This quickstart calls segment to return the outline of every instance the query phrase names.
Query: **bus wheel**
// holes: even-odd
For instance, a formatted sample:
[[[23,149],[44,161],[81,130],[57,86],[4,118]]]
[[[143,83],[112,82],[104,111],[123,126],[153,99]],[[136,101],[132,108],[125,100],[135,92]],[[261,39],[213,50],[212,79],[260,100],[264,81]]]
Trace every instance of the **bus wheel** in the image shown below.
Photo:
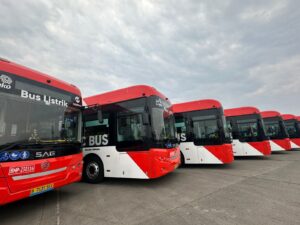
[[[85,159],[84,158],[83,175],[83,180],[89,183],[99,183],[103,181],[104,179],[104,170],[102,161],[96,156],[90,156]]]
[[[181,153],[183,152],[180,152],[181,158],[181,167],[185,165],[185,159],[183,154]]]

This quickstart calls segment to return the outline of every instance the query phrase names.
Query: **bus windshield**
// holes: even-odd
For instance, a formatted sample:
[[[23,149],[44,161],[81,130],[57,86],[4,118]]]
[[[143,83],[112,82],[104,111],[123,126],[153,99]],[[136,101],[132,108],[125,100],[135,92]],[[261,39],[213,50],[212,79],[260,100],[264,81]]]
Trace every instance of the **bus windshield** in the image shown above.
[[[150,106],[151,122],[153,137],[154,140],[160,142],[166,142],[166,144],[173,144],[177,142],[176,136],[175,125],[175,121],[173,113],[170,109],[171,105],[169,102],[161,98],[153,96],[149,98],[150,102]]]
[[[268,136],[272,139],[281,139],[288,138],[288,134],[287,134],[285,126],[283,123],[282,119],[278,117],[274,117],[270,118],[267,118],[263,119],[265,125],[266,131],[267,136]]]
[[[259,141],[268,140],[265,129],[264,125],[260,116],[261,115],[247,115],[228,117],[227,118],[232,128],[232,134],[234,139],[238,139],[243,142]]]
[[[291,139],[292,138],[299,138],[300,136],[300,130],[298,124],[298,122],[297,121],[292,119],[293,120],[288,120],[284,121],[287,131]]]
[[[209,110],[194,111],[192,112],[180,113],[176,115],[176,127],[179,134],[179,139],[182,141],[193,141],[197,145],[210,145],[227,143],[231,143],[231,138],[223,113],[222,115],[223,110],[217,109],[207,109]]]
[[[50,95],[46,98],[40,97],[44,95],[37,94],[29,96],[27,91],[27,97],[23,89],[20,94],[16,88],[15,93],[8,93],[0,92],[0,143],[1,149],[7,148],[7,145],[16,144],[30,144],[74,142],[78,142],[78,134],[80,110],[79,107],[69,106],[62,100],[59,102],[57,98],[52,102]],[[45,104],[48,99],[51,103],[49,104]],[[55,103],[60,103],[60,105]]]
[[[191,118],[192,120],[192,124],[193,132],[195,139],[217,139],[219,138],[219,134],[217,120],[216,115],[211,115],[207,116],[195,116]]]

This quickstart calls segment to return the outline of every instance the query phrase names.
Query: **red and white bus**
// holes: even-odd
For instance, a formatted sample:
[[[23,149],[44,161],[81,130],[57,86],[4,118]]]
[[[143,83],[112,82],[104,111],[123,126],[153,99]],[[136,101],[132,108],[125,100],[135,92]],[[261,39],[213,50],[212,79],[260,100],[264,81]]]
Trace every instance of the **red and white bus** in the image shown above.
[[[228,130],[222,106],[220,102],[215,100],[208,99],[206,100],[201,100],[182,103],[174,104],[172,108],[174,113],[178,138],[180,142],[181,160],[183,164],[220,164],[231,163],[234,159],[232,147],[232,140],[230,132]]]
[[[160,177],[175,170],[180,165],[180,152],[175,131],[175,122],[170,101],[161,93],[152,87],[142,85],[138,85],[109,92],[89,97],[84,99],[87,105],[88,105],[83,114],[84,144],[83,152],[84,156],[84,163],[83,178],[90,183],[97,183],[102,181],[104,177],[125,178],[150,179]]]
[[[286,128],[290,138],[291,144],[291,148],[294,149],[299,149],[300,147],[300,128],[298,119],[295,115],[289,114],[283,114],[282,117],[284,121]]]
[[[276,111],[262,111],[261,114],[265,127],[266,132],[268,137],[270,138],[271,150],[272,152],[281,151],[287,151],[291,150],[291,145],[288,133],[287,132],[284,122],[280,113]]]
[[[229,109],[224,110],[228,126],[229,126],[232,132],[233,140],[233,146],[234,156],[266,156],[271,154],[271,148],[269,140],[269,137],[267,137],[264,126],[261,116],[260,112],[257,108],[253,107],[242,107]]]
[[[2,59],[1,58],[0,63],[0,173],[0,205],[31,196],[37,195],[80,180],[82,173],[82,152],[80,146],[81,134],[81,95],[79,90],[74,86],[44,74]]]

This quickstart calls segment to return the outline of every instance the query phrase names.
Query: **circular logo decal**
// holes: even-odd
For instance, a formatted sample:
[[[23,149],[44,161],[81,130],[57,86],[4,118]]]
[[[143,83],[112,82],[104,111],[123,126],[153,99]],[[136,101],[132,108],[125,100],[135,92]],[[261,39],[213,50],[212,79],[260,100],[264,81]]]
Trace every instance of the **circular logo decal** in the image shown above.
[[[10,153],[9,157],[12,161],[16,161],[17,160],[20,158],[20,153],[16,151],[15,151],[11,153]]]
[[[1,152],[3,153],[0,153],[0,161],[2,161],[3,162],[8,160],[9,158],[9,153],[5,152]]]
[[[44,172],[45,171],[50,167],[50,163],[48,161],[44,161],[46,162],[41,163],[41,168]]]
[[[75,98],[75,102],[79,104],[80,102],[80,97],[76,96]]]
[[[1,79],[2,83],[10,85],[12,83],[12,79],[8,76],[3,74],[0,76],[0,81]]]
[[[21,158],[19,159],[25,160],[29,158],[30,157],[30,153],[27,151],[23,151],[21,152],[19,157]]]

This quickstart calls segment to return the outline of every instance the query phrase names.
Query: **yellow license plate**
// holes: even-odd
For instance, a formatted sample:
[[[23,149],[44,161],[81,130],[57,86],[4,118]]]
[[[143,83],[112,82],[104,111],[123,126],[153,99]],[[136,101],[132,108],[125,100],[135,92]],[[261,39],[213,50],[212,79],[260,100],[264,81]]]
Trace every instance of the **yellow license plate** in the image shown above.
[[[30,197],[31,196],[32,196],[36,195],[41,194],[54,189],[54,184],[49,184],[45,185],[31,189]]]

